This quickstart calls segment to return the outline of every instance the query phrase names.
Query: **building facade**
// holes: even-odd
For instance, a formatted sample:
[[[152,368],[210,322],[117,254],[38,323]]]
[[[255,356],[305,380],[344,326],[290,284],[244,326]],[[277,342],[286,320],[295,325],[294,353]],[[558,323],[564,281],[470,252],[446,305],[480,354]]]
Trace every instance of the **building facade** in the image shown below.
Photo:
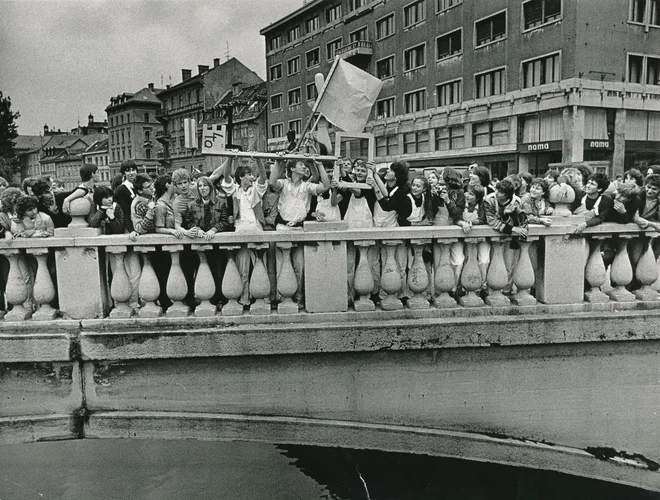
[[[161,89],[157,89],[150,83],[147,87],[140,90],[134,94],[126,93],[111,98],[110,104],[106,109],[108,120],[108,145],[109,169],[111,177],[119,173],[121,162],[127,159],[132,159],[137,163],[139,172],[159,174],[161,170],[161,166],[158,160],[162,147],[155,137],[162,131],[162,125],[156,118],[156,114],[160,107],[160,101],[157,96]]]
[[[236,59],[232,58],[220,65],[220,59],[214,59],[214,67],[198,65],[198,75],[192,76],[192,70],[182,69],[182,82],[160,92],[158,96],[162,103],[157,119],[163,124],[162,133],[157,136],[157,140],[163,144],[162,163],[169,170],[184,168],[191,170],[196,169],[202,172],[207,172],[217,166],[219,158],[201,155],[201,136],[204,123],[214,113],[209,113],[222,99],[231,93],[235,85],[250,86],[264,82],[259,76]],[[192,150],[185,147],[184,121],[188,118],[196,119],[199,149]],[[216,123],[214,120],[207,123]]]
[[[83,154],[90,146],[98,141],[107,140],[108,135],[100,134],[80,136],[72,135],[53,135],[41,150],[40,164],[41,176],[47,176],[62,181],[66,189],[69,190],[80,184],[80,168],[83,164]]]
[[[106,138],[97,141],[88,147],[82,154],[82,163],[85,164],[89,163],[97,166],[98,168],[99,184],[110,185],[112,178],[108,160],[108,139]]]
[[[365,130],[376,136],[376,161],[384,163],[401,157],[417,167],[469,164],[473,159],[489,167],[496,176],[523,170],[539,175],[551,164],[588,161],[611,173],[660,162],[660,17],[657,0],[602,0],[590,2],[575,0],[456,0],[315,0],[261,30],[266,40],[269,110],[269,148],[279,149],[288,130],[301,130],[316,96],[314,73],[327,74],[336,55],[379,77],[385,83]],[[353,141],[346,153],[355,156],[366,156],[365,141]]]

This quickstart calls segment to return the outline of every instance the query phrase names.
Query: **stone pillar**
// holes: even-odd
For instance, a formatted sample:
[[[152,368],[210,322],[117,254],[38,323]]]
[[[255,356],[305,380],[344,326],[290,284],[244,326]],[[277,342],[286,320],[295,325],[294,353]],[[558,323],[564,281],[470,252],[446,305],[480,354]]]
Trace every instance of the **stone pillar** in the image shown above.
[[[605,236],[596,235],[591,239],[590,251],[585,270],[585,278],[591,289],[584,294],[585,301],[593,303],[603,303],[609,301],[609,297],[601,291],[601,287],[607,282],[607,272],[603,260],[601,252],[601,244]]]
[[[269,243],[249,243],[248,247],[256,256],[254,263],[249,285],[250,297],[256,299],[254,303],[250,305],[250,313],[254,315],[267,315],[271,314],[271,307],[269,301],[265,300],[269,297],[270,291],[270,282],[267,271],[267,251],[269,247]]]
[[[542,237],[538,245],[538,256],[539,262],[536,281],[536,298],[541,302],[547,304],[574,304],[583,302],[585,269],[586,241],[584,237],[574,238],[569,238],[562,235],[548,235]]]
[[[7,305],[11,304],[14,307],[4,317],[5,321],[23,321],[32,317],[32,311],[25,308],[24,304],[28,298],[28,291],[25,278],[18,260],[23,259],[20,249],[8,249],[2,251],[9,261],[10,266],[6,286],[5,294]]]
[[[382,291],[387,294],[381,301],[381,308],[384,310],[398,310],[403,309],[403,305],[401,301],[397,296],[402,287],[401,275],[399,271],[399,267],[395,255],[397,246],[402,245],[404,241],[398,240],[385,240],[382,242],[385,253],[385,257],[382,263],[381,282]]]
[[[124,263],[124,257],[127,251],[127,246],[108,246],[106,249],[107,254],[114,259],[113,276],[110,290],[111,296],[114,301],[114,307],[110,313],[110,318],[129,318],[134,314],[134,310],[128,305],[131,295],[131,287]]]
[[[529,167],[531,155],[525,154],[519,154],[518,171],[519,173],[528,172],[529,172]]]
[[[37,261],[37,268],[33,292],[33,299],[37,308],[32,317],[35,320],[52,320],[56,318],[57,311],[50,305],[56,298],[56,290],[47,266],[47,259],[49,252],[49,248],[33,248],[26,249],[26,253],[34,255]]]
[[[91,319],[104,317],[110,306],[110,300],[108,296],[105,281],[105,261],[101,259],[98,247],[80,247],[68,246],[55,249],[55,258],[57,273],[57,285],[60,309],[64,315],[74,319]],[[94,228],[69,229],[86,233]]]
[[[614,178],[619,174],[623,175],[625,168],[624,162],[625,160],[625,134],[627,113],[626,109],[616,109],[615,120],[613,143],[612,170],[612,177]]]
[[[424,246],[430,245],[431,239],[416,239],[409,241],[412,247],[413,257],[408,274],[408,288],[413,292],[413,296],[409,299],[408,303],[409,309],[426,309],[430,307],[426,296],[429,286],[429,277],[422,255]]]
[[[169,298],[172,302],[165,315],[169,317],[187,317],[190,313],[190,308],[183,302],[186,298],[188,290],[186,280],[180,262],[180,255],[184,248],[183,245],[172,245],[168,246],[163,246],[163,250],[171,253],[171,266],[167,281],[166,291]]]
[[[490,291],[484,302],[490,306],[510,306],[510,299],[501,292],[508,285],[508,275],[505,264],[504,259],[503,239],[494,236],[491,240],[492,255],[487,274],[487,284]]]
[[[535,285],[535,279],[534,270],[530,258],[529,251],[531,243],[537,238],[529,238],[525,241],[520,241],[520,256],[517,261],[513,273],[513,281],[519,291],[511,298],[512,302],[520,306],[535,305],[538,301],[530,294],[529,290]]]
[[[614,289],[609,294],[611,300],[619,302],[630,302],[635,300],[635,296],[625,288],[633,280],[633,274],[632,265],[628,254],[627,245],[631,236],[627,235],[619,234],[616,242],[617,246],[617,252],[611,266],[610,273],[611,282]]]
[[[375,310],[375,303],[369,298],[374,288],[374,281],[370,264],[368,260],[368,252],[377,243],[373,240],[366,240],[364,241],[355,241],[355,247],[359,253],[358,262],[355,272],[353,283],[353,288],[356,295],[354,302],[354,308],[356,312],[367,311],[371,311]]]
[[[292,300],[298,288],[297,280],[291,259],[291,252],[294,245],[290,242],[277,242],[275,247],[282,252],[281,256],[282,260],[280,268],[278,269],[277,284],[277,289],[282,298],[281,302],[278,305],[278,314],[294,314],[299,312],[298,304]]]
[[[481,289],[482,283],[481,271],[478,264],[478,248],[479,238],[465,238],[465,243],[467,248],[465,260],[461,274],[460,282],[466,291],[466,295],[459,298],[459,303],[465,307],[479,307],[484,306],[483,299],[476,293]]]
[[[199,268],[195,278],[194,291],[195,297],[202,302],[195,308],[194,316],[199,317],[206,317],[215,316],[216,312],[216,306],[209,301],[215,295],[215,284],[206,256],[205,251],[213,250],[213,245],[209,244],[195,244],[190,246],[192,250],[197,252],[200,260]]]
[[[139,299],[144,302],[144,306],[138,311],[138,316],[142,318],[153,318],[162,316],[163,312],[161,307],[155,304],[160,295],[160,285],[152,264],[152,253],[156,251],[155,246],[137,246],[134,251],[142,253],[143,262],[142,271],[140,275],[139,286]]]
[[[450,250],[452,244],[458,241],[457,239],[442,239],[435,242],[433,246],[434,282],[434,288],[437,293],[433,298],[434,305],[438,308],[454,308],[458,305],[455,300],[448,293],[454,288],[455,280],[455,276],[454,271],[451,265]]]
[[[579,162],[583,161],[584,155],[584,141],[585,119],[585,109],[578,106],[573,106],[563,109],[563,136],[562,159],[563,163],[575,162]]]
[[[642,286],[634,292],[637,299],[644,301],[654,301],[658,300],[658,294],[651,286],[657,281],[659,275],[655,257],[653,251],[652,240],[644,238],[644,250],[637,264],[635,271],[635,276]]]
[[[220,247],[227,253],[227,263],[222,282],[222,293],[229,301],[222,307],[222,316],[239,316],[243,314],[243,305],[238,302],[243,292],[243,282],[237,265],[235,259],[235,253],[241,249],[240,245],[236,246],[226,246]]]

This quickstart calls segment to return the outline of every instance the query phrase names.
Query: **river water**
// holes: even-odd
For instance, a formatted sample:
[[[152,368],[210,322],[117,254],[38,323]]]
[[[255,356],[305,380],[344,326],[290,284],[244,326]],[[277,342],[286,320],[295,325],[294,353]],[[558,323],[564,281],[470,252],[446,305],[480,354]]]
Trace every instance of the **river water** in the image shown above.
[[[500,500],[582,499],[615,500],[660,500],[660,494],[556,473],[419,455],[345,449],[235,442],[110,440],[83,440],[9,445],[0,445],[0,500],[209,500],[228,499],[265,500],[304,500],[331,499],[354,500]]]

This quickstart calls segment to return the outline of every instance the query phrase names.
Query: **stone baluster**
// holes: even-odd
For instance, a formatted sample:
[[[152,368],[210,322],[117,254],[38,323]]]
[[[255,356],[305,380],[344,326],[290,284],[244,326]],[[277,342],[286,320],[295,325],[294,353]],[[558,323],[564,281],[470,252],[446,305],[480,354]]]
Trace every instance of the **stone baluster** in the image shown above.
[[[445,239],[437,240],[433,245],[434,284],[435,294],[433,298],[434,306],[438,308],[453,308],[457,306],[455,299],[451,297],[449,293],[454,288],[455,280],[454,270],[451,265],[450,250],[452,244],[458,241],[457,239]]]
[[[402,245],[404,241],[398,240],[384,240],[382,243],[385,254],[385,258],[382,264],[381,281],[381,288],[388,295],[380,301],[382,310],[399,310],[403,308],[403,305],[397,294],[401,290],[402,286],[401,276],[396,258],[396,249],[398,245]]]
[[[10,266],[7,281],[5,295],[8,304],[12,304],[13,308],[3,317],[7,321],[23,321],[32,317],[32,311],[25,308],[24,304],[28,298],[28,291],[25,278],[19,262],[22,257],[20,249],[8,249],[2,251],[9,261]]]
[[[215,295],[215,282],[212,275],[205,252],[213,249],[213,245],[209,244],[195,244],[190,246],[192,250],[197,252],[200,262],[198,270],[195,277],[194,290],[195,297],[202,302],[195,308],[193,315],[197,317],[210,317],[215,316],[217,309],[209,300]]]
[[[139,309],[138,316],[142,318],[153,318],[162,316],[163,312],[162,307],[155,304],[160,295],[160,286],[152,261],[152,254],[149,253],[157,251],[155,246],[140,246],[135,248],[135,251],[140,252],[142,256],[143,263],[138,288],[140,300],[144,301],[144,306]]]
[[[643,238],[639,238],[643,243],[643,251],[638,261],[635,272],[635,276],[642,286],[633,293],[638,300],[647,301],[656,301],[659,297],[657,292],[651,287],[658,279],[659,274],[656,260],[654,256],[651,239]]]
[[[591,289],[585,292],[584,297],[585,301],[593,303],[603,303],[609,301],[609,297],[601,291],[601,287],[607,282],[607,273],[602,256],[601,249],[602,241],[606,236],[592,235],[590,247],[590,253],[586,264],[585,273],[585,278]]]
[[[271,314],[271,304],[266,300],[269,296],[270,290],[270,282],[267,271],[267,251],[269,247],[269,243],[249,243],[248,247],[256,256],[249,284],[250,297],[255,299],[254,303],[250,305],[250,314],[257,315],[267,315]]]
[[[656,267],[658,270],[659,276],[657,280],[652,284],[652,289],[659,293],[660,293],[660,252],[656,260]],[[652,248],[656,248],[657,250],[657,247],[660,242],[660,237],[655,237],[652,241]]]
[[[34,255],[37,261],[37,271],[35,277],[33,296],[37,309],[31,319],[38,320],[52,320],[56,318],[57,312],[50,304],[56,299],[56,290],[47,265],[47,260],[49,253],[48,248],[33,248],[26,249],[26,253]]]
[[[487,274],[487,284],[489,289],[489,293],[485,300],[486,304],[493,307],[506,306],[510,306],[510,299],[501,292],[508,285],[508,274],[504,259],[504,250],[503,245],[507,239],[493,237],[491,240],[491,259]]]
[[[221,249],[226,251],[227,259],[227,263],[222,282],[222,293],[229,301],[222,307],[222,316],[239,316],[243,314],[244,308],[238,301],[243,292],[243,284],[238,267],[235,260],[235,253],[241,248],[239,244],[235,246],[222,246]]]
[[[529,252],[531,244],[539,238],[530,238],[525,241],[520,241],[520,255],[515,265],[513,273],[513,282],[518,289],[516,294],[511,298],[512,302],[520,306],[525,306],[538,304],[536,298],[530,294],[530,289],[535,285],[535,275]]]
[[[190,308],[184,303],[188,291],[187,284],[180,262],[180,254],[184,249],[184,245],[171,245],[167,246],[163,246],[163,250],[171,253],[171,265],[167,281],[166,292],[172,303],[165,314],[168,317],[187,317],[190,313]]]
[[[408,271],[407,283],[409,288],[413,295],[408,301],[408,305],[410,309],[426,309],[430,307],[429,302],[426,296],[430,283],[427,269],[423,260],[423,252],[424,246],[432,244],[430,239],[415,239],[410,241],[413,257],[412,262]]]
[[[282,262],[278,270],[277,283],[277,288],[279,293],[283,298],[278,305],[278,314],[293,314],[299,312],[298,305],[292,300],[298,288],[298,283],[291,259],[291,254],[293,246],[292,242],[277,242],[276,247],[281,253]]]
[[[108,316],[111,318],[129,318],[136,312],[128,305],[131,295],[131,289],[129,280],[124,263],[124,257],[127,250],[127,246],[119,245],[117,246],[106,246],[106,252],[114,261],[113,275],[110,289],[110,293],[114,303],[114,307]]]
[[[354,275],[353,286],[356,296],[354,302],[354,309],[358,312],[375,310],[375,303],[369,298],[374,288],[374,281],[370,264],[368,260],[368,251],[375,246],[375,241],[371,240],[354,241],[354,248],[359,252],[358,263]]]
[[[616,242],[617,248],[617,252],[610,269],[610,278],[614,289],[608,293],[611,300],[619,302],[630,302],[635,300],[635,295],[628,291],[626,287],[633,280],[633,271],[627,249],[628,240],[633,236],[627,235],[619,234]]]
[[[484,306],[484,302],[477,292],[481,289],[482,283],[482,278],[481,271],[478,264],[478,243],[484,240],[477,238],[465,238],[466,247],[467,247],[466,257],[461,274],[460,280],[461,284],[466,290],[466,295],[459,298],[459,303],[465,307],[477,307]]]

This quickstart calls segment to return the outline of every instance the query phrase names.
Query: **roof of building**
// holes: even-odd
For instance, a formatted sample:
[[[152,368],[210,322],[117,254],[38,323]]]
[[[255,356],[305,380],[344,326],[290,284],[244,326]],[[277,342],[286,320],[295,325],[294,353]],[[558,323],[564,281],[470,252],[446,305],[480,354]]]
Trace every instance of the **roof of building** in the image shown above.
[[[92,144],[87,148],[83,154],[86,155],[102,153],[108,153],[108,139],[106,138],[97,141]]]
[[[48,142],[41,149],[49,151],[55,148],[55,153],[51,155],[47,154],[42,157],[42,161],[46,160],[47,161],[53,159],[70,150],[78,151],[86,148],[98,141],[107,140],[107,134],[91,134],[86,136],[68,135],[62,135],[52,136]],[[74,147],[80,143],[78,147],[74,148]]]
[[[40,149],[48,140],[48,139],[41,136],[19,135],[14,141],[14,150],[22,152],[28,152],[36,149]]]
[[[264,111],[265,106],[258,104],[267,102],[267,90],[266,83],[264,82],[258,84],[244,87],[235,97],[232,91],[227,92],[214,106],[225,109],[231,107],[235,108],[234,114],[232,118],[234,122],[249,120],[254,119]]]
[[[137,106],[145,104],[152,104],[160,106],[161,102],[156,96],[165,89],[163,89],[144,87],[136,93],[124,93],[117,96],[117,99],[123,101],[115,104],[111,104],[106,108],[106,112],[111,112],[118,109],[129,106]]]
[[[208,73],[220,70],[221,71],[227,67],[225,66],[239,65],[243,66],[246,70],[252,71],[239,60],[234,57],[232,57],[223,63],[217,66],[211,67],[205,72],[191,77],[177,84],[163,90],[161,94],[168,94],[172,92],[175,92],[191,84],[196,83],[203,84],[203,77]],[[160,96],[161,100],[164,97]]]
[[[301,7],[293,12],[263,28],[260,31],[260,35],[264,35],[273,29],[277,28],[294,18],[308,11],[313,9],[319,5],[325,4],[326,0],[313,0],[306,3]]]

